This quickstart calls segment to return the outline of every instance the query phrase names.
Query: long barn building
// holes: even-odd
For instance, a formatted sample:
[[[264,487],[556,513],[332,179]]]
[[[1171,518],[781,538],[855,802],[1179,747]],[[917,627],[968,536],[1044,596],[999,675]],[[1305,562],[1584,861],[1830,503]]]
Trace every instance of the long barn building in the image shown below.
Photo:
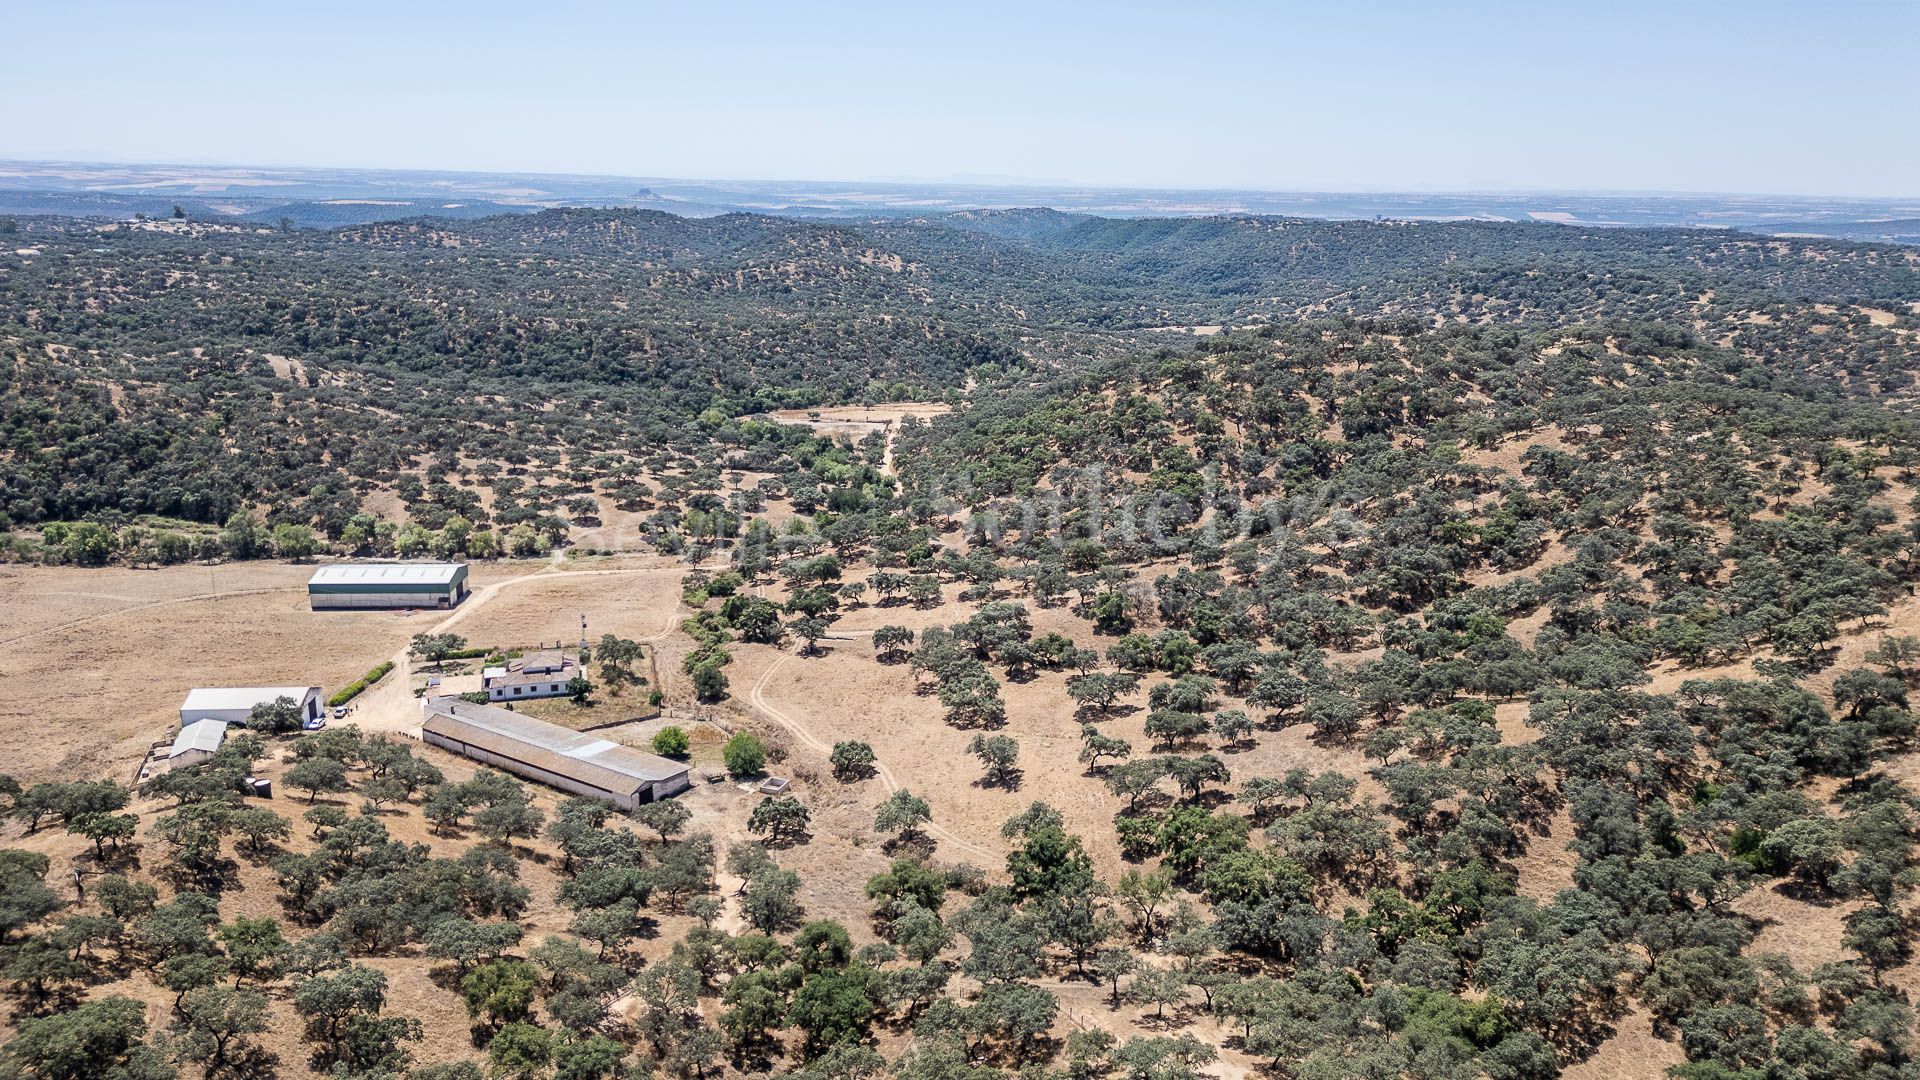
[[[476,704],[456,697],[430,697],[423,702],[422,740],[427,743],[518,776],[574,794],[605,799],[626,810],[676,794],[691,786],[688,765],[489,705]]]
[[[319,567],[309,581],[309,599],[313,610],[343,609],[454,608],[468,595],[468,566],[454,563],[340,563]]]

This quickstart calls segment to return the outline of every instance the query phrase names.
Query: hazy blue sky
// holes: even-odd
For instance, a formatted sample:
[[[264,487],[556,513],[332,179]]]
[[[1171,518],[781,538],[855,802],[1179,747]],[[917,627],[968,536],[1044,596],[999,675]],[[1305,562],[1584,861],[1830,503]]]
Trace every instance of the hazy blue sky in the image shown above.
[[[816,3],[412,2],[13,2],[0,9],[8,44],[0,68],[0,157],[603,173],[704,178],[893,179],[1018,178],[1109,185],[1299,189],[1646,189],[1920,196],[1920,2],[1759,2],[1313,3]]]

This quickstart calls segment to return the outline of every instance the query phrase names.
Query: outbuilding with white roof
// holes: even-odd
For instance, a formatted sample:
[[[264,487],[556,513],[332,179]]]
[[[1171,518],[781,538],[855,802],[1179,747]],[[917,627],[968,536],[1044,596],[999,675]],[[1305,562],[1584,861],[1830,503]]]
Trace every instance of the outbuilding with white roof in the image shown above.
[[[454,563],[410,562],[406,563],[339,563],[319,567],[309,581],[310,606],[315,610],[344,609],[452,608],[468,595],[468,566]]]
[[[182,727],[204,720],[216,720],[226,723],[245,723],[255,707],[284,697],[292,699],[299,709],[303,722],[322,717],[324,704],[319,686],[285,686],[281,687],[239,687],[195,688],[190,690],[180,710]]]
[[[167,753],[167,765],[173,769],[197,763],[211,757],[222,745],[226,736],[228,725],[224,720],[204,719],[183,726]]]

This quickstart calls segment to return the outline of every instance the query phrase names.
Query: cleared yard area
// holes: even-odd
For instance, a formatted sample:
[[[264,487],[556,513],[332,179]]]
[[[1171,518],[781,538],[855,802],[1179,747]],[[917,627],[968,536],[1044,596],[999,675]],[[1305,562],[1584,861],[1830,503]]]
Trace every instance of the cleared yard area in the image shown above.
[[[264,562],[157,569],[0,567],[0,686],[0,748],[9,772],[24,780],[101,775],[126,780],[147,743],[171,733],[185,692],[194,686],[320,684],[328,695],[377,664],[402,654],[414,634],[442,628],[481,643],[513,644],[578,634],[580,612],[588,613],[592,634],[648,635],[671,627],[682,568],[630,560],[604,560],[587,569],[535,561],[475,564],[471,573],[475,595],[455,611],[310,611],[304,588],[313,566]],[[356,720],[369,728],[403,726],[379,721],[403,716],[417,726],[405,663],[356,700]]]
[[[934,402],[896,402],[864,406],[825,406],[809,409],[790,409],[761,414],[752,418],[784,424],[808,427],[824,437],[845,436],[857,442],[875,434],[885,435],[887,442],[882,471],[892,472],[892,450],[899,420],[911,416],[924,421],[951,411],[950,405]]]
[[[0,623],[10,641],[0,645],[0,680],[10,691],[0,697],[0,752],[12,773],[23,780],[102,775],[125,782],[140,748],[177,726],[179,703],[192,686],[319,684],[329,693],[356,678],[445,613],[311,612],[304,591],[312,566],[252,563],[217,567],[191,566],[152,570],[8,567],[0,592]]]

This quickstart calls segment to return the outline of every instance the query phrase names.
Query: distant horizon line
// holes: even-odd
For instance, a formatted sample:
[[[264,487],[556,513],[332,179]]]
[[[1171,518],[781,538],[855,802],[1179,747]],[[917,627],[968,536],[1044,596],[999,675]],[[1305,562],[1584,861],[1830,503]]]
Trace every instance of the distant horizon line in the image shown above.
[[[1010,189],[1040,192],[1090,191],[1113,192],[1327,196],[1342,195],[1523,196],[1623,198],[1713,198],[1880,203],[1920,202],[1920,193],[1901,195],[1864,195],[1666,188],[1596,188],[1356,185],[1347,187],[1275,187],[1212,185],[1161,185],[1011,178],[873,178],[839,177],[820,179],[764,177],[708,177],[515,169],[435,168],[411,166],[334,165],[244,163],[227,160],[148,160],[74,157],[39,158],[0,156],[0,166],[67,166],[164,169],[216,169],[240,172],[320,172],[458,177],[537,178],[707,185],[732,184],[785,185],[865,185],[909,188],[935,186],[989,191]]]

